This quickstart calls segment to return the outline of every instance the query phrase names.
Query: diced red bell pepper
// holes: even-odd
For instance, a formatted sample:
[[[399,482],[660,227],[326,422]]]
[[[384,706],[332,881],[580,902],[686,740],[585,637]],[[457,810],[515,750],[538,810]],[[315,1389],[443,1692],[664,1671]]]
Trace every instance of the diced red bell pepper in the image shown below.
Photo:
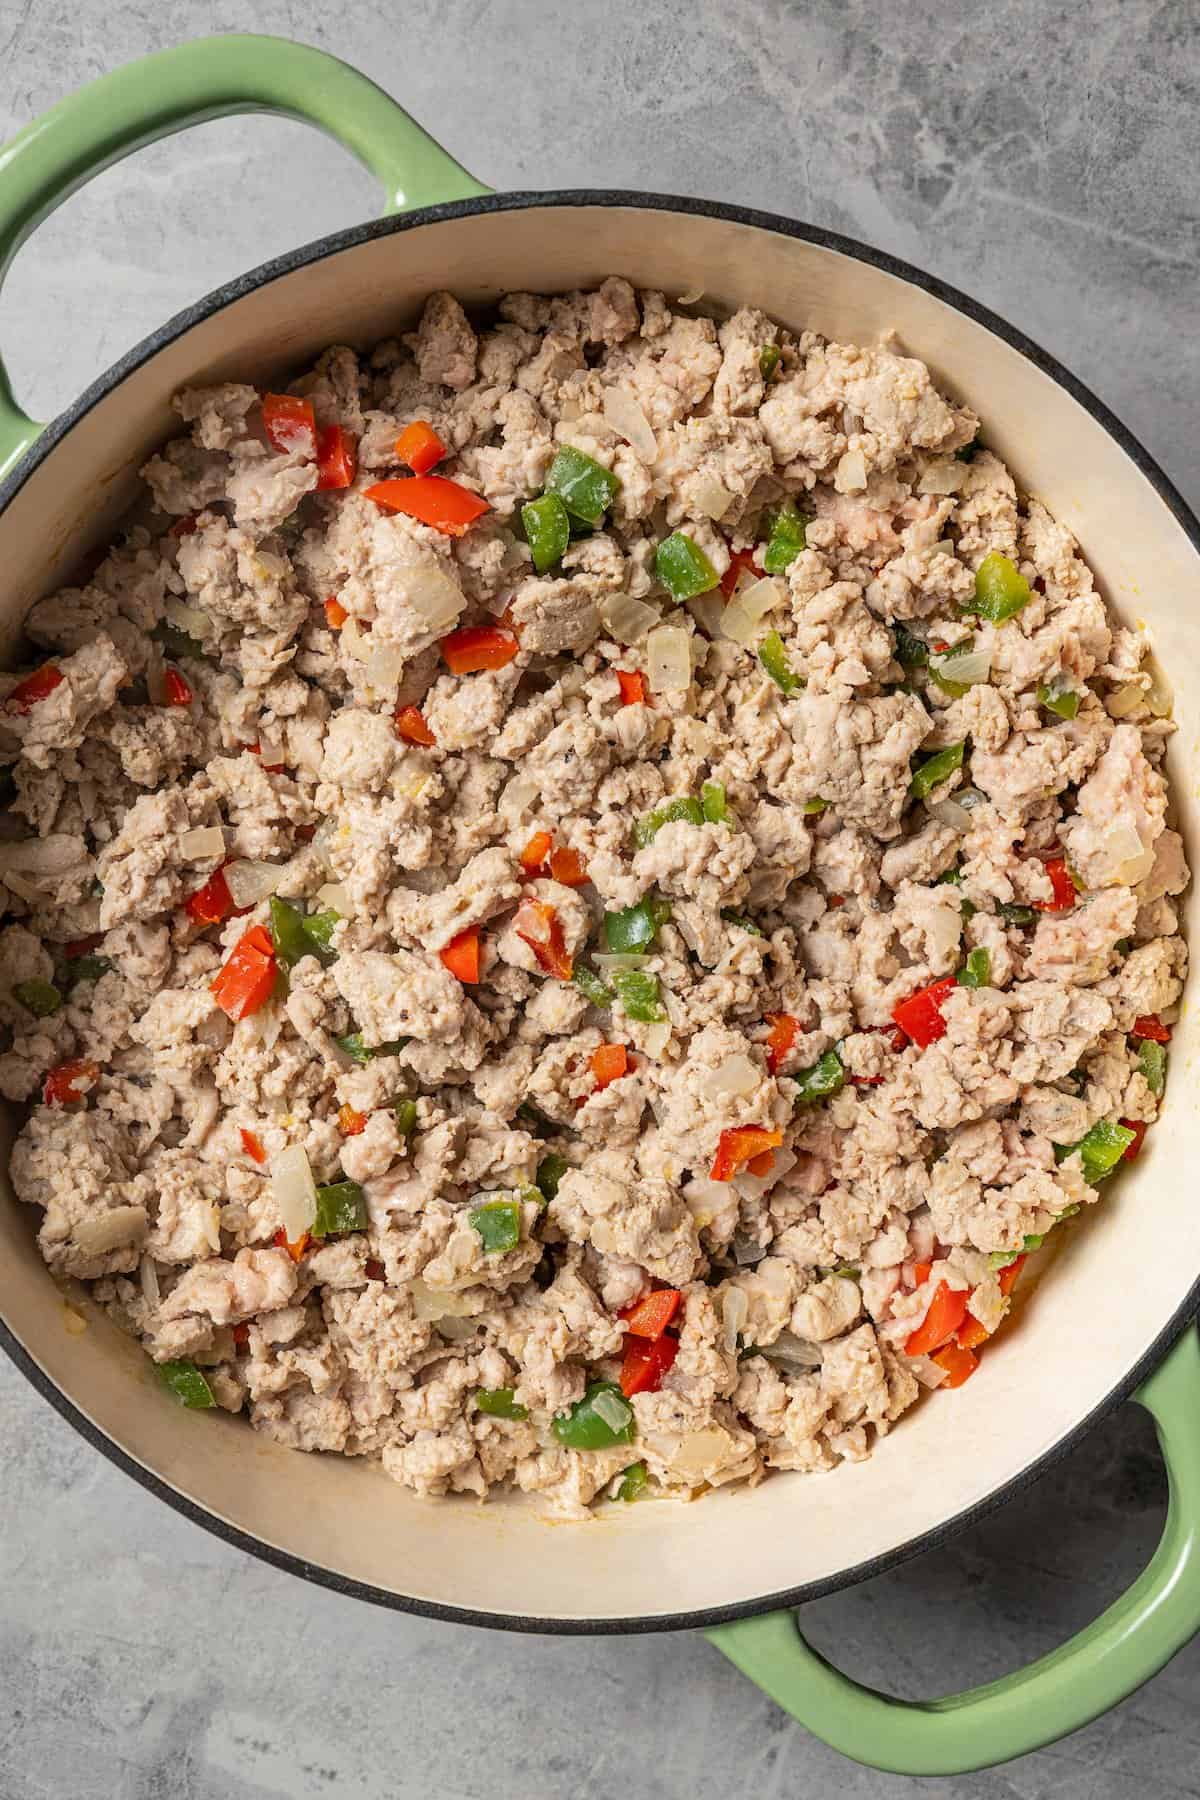
[[[913,1275],[914,1289],[923,1285],[929,1278],[933,1266],[931,1261],[918,1261],[913,1266]]]
[[[347,489],[353,483],[357,470],[357,446],[355,438],[340,425],[335,424],[321,429],[317,437],[318,491]]]
[[[261,1141],[256,1134],[245,1128],[240,1128],[240,1134],[243,1150],[257,1163],[261,1165],[265,1164],[267,1160],[267,1153]]]
[[[954,1341],[959,1348],[969,1350],[977,1349],[990,1335],[988,1328],[968,1311],[963,1324],[956,1333]]]
[[[629,1334],[652,1340],[659,1340],[672,1320],[682,1301],[682,1291],[671,1288],[664,1288],[652,1292],[620,1311],[619,1316],[625,1323]]]
[[[614,1081],[624,1076],[628,1070],[628,1054],[625,1045],[602,1044],[590,1055],[589,1062],[597,1083],[597,1091],[601,1091]]]
[[[65,1106],[75,1104],[84,1099],[86,1091],[92,1087],[98,1079],[100,1071],[97,1062],[84,1059],[76,1059],[65,1062],[50,1070],[45,1077],[42,1094],[44,1104]]]
[[[223,923],[237,911],[230,893],[223,869],[217,869],[203,886],[185,901],[185,910],[196,924],[200,926]]]
[[[49,662],[25,678],[11,690],[5,703],[7,708],[22,715],[27,715],[35,704],[49,696],[64,680],[61,669]]]
[[[762,572],[755,564],[752,550],[742,549],[732,552],[729,565],[720,582],[720,590],[727,599],[731,598],[742,571],[748,569],[757,576],[761,576]]]
[[[381,1281],[385,1279],[386,1271],[384,1264],[376,1259],[368,1259],[365,1265],[364,1271],[370,1281]]]
[[[971,1349],[950,1343],[933,1354],[932,1360],[947,1373],[947,1379],[940,1385],[946,1389],[954,1389],[964,1384],[979,1366],[979,1359]]]
[[[1168,1044],[1171,1039],[1171,1029],[1156,1015],[1142,1015],[1135,1020],[1132,1029],[1132,1035],[1143,1040],[1148,1040],[1161,1044]]]
[[[1078,898],[1078,892],[1069,872],[1064,858],[1059,856],[1045,862],[1045,871],[1051,882],[1053,893],[1053,900],[1032,902],[1037,911],[1055,913],[1070,910],[1074,907]]]
[[[169,527],[167,535],[178,540],[188,535],[194,534],[198,527],[198,514],[194,511],[181,516]]]
[[[101,943],[103,934],[95,933],[80,939],[68,942],[63,947],[63,954],[67,960],[73,960],[91,953]]]
[[[894,1023],[920,1048],[924,1048],[943,1036],[947,1028],[940,1010],[941,1004],[958,986],[955,976],[948,976],[941,979],[897,1004],[891,1014]]]
[[[211,985],[211,991],[222,1009],[235,1022],[246,1018],[262,1007],[271,996],[276,982],[277,968],[272,940],[263,926],[253,926],[239,941]]]
[[[541,871],[551,850],[553,842],[552,834],[542,829],[532,834],[520,853],[519,860],[523,870],[527,875],[532,876]]]
[[[779,1147],[783,1140],[782,1132],[759,1127],[730,1128],[722,1132],[710,1172],[710,1179],[717,1181],[730,1181],[741,1166],[765,1152]]]
[[[395,445],[395,451],[399,460],[407,465],[417,477],[426,474],[447,455],[447,447],[428,423],[422,420],[414,420],[402,432]]]
[[[180,672],[171,667],[167,667],[164,672],[163,682],[164,702],[167,706],[186,707],[192,704],[194,697],[192,688]]]
[[[1027,1259],[1026,1255],[1022,1254],[1015,1258],[1013,1262],[1000,1271],[999,1278],[999,1284],[1001,1292],[1005,1297],[1009,1296],[1018,1279]]]
[[[652,1341],[636,1337],[627,1340],[620,1376],[620,1386],[627,1399],[641,1392],[655,1392],[660,1388],[662,1380],[673,1364],[678,1353],[678,1339],[670,1334],[666,1334]]]
[[[365,489],[366,497],[386,510],[411,516],[449,536],[458,537],[464,535],[470,525],[491,508],[482,497],[461,485],[444,477],[429,475],[415,475],[408,479],[387,479]]]
[[[638,703],[645,704],[647,699],[645,677],[642,672],[617,670],[616,674],[619,685],[622,705],[626,705]]]
[[[438,953],[443,964],[461,983],[474,984],[480,980],[480,933],[478,927],[472,926],[458,934]]]
[[[774,1163],[774,1151],[769,1149],[750,1158],[746,1165],[749,1173],[761,1179],[766,1177],[770,1173]]]
[[[549,869],[550,877],[561,884],[573,888],[577,888],[587,884],[589,877],[585,866],[576,851],[568,847],[557,847],[551,851],[549,859]]]
[[[309,1234],[306,1230],[296,1242],[288,1241],[284,1227],[279,1227],[272,1241],[276,1247],[286,1249],[293,1261],[297,1263],[302,1260],[309,1243]]]
[[[240,1349],[246,1347],[249,1342],[249,1325],[246,1321],[233,1326],[232,1334],[235,1345]]]
[[[776,1073],[793,1046],[800,1032],[799,1022],[794,1016],[784,1013],[766,1014],[766,1021],[771,1028],[767,1043],[767,1062],[770,1073]]]
[[[368,1115],[354,1108],[347,1103],[338,1108],[338,1126],[342,1135],[347,1137],[359,1135],[365,1130],[368,1122]]]
[[[317,428],[312,401],[285,394],[266,393],[262,399],[262,412],[264,428],[269,441],[276,450],[286,454],[296,452],[315,459],[317,452]]]
[[[1125,1149],[1122,1157],[1122,1161],[1131,1161],[1137,1158],[1141,1150],[1148,1127],[1146,1121],[1137,1121],[1129,1119],[1121,1119],[1120,1123],[1124,1128],[1133,1132],[1134,1136],[1133,1141]]]
[[[328,626],[334,630],[340,630],[345,623],[349,615],[347,611],[335,597],[329,597],[324,602],[324,609]]]
[[[400,708],[395,715],[395,728],[397,733],[404,741],[426,747],[436,746],[436,739],[419,708],[414,705],[407,705]]]
[[[968,1291],[952,1289],[943,1279],[938,1284],[923,1322],[910,1335],[906,1342],[905,1351],[910,1356],[929,1354],[947,1342],[961,1326],[967,1311]]]
[[[502,668],[514,659],[519,651],[519,642],[513,632],[497,627],[476,626],[459,629],[441,640],[440,648],[444,660],[452,673],[459,675]]]
[[[566,950],[561,922],[554,907],[527,896],[522,902],[512,922],[517,935],[530,946],[543,970],[563,980],[570,980],[573,972],[573,960]]]

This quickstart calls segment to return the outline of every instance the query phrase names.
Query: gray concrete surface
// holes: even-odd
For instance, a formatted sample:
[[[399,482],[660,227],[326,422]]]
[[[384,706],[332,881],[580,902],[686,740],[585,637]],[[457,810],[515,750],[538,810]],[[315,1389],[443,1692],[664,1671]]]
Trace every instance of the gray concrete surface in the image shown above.
[[[1200,18],[1189,0],[873,5],[857,0],[613,0],[604,8],[498,0],[343,0],[336,9],[260,0],[239,7],[166,0],[151,7],[0,0],[0,134],[7,135],[70,89],[129,57],[216,29],[275,30],[319,43],[368,69],[495,187],[610,184],[723,197],[819,221],[913,259],[993,305],[1065,359],[1130,423],[1196,505],[1199,500],[1196,166],[1200,160]],[[788,1722],[697,1637],[576,1641],[501,1636],[384,1614],[303,1585],[224,1546],[165,1509],[104,1463],[5,1365],[0,1370],[0,1788],[2,1800],[290,1800],[346,1794],[381,1800],[719,1796],[906,1796],[929,1785],[855,1769]],[[341,153],[293,126],[258,120],[213,124],[113,170],[61,211],[19,257],[0,302],[0,340],[25,403],[43,417],[173,310],[262,258],[371,213],[372,185]],[[811,1635],[855,1674],[914,1697],[993,1677],[1050,1648],[1115,1596],[1147,1558],[1161,1524],[1165,1487],[1148,1422],[1126,1408],[1035,1489],[943,1551],[807,1610]],[[1198,1793],[1197,1647],[1122,1708],[1059,1747],[940,1790],[983,1800],[1159,1800]]]

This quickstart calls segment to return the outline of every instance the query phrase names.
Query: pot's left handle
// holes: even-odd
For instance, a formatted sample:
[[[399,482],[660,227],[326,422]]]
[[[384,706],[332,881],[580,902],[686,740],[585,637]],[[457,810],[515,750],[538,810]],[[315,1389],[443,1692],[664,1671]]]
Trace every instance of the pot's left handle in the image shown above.
[[[139,60],[101,77],[44,114],[0,150],[0,282],[25,237],[66,198],[118,159],[180,129],[232,113],[269,112],[304,121],[325,131],[359,158],[384,186],[386,214],[489,193],[368,77],[324,52],[283,39],[250,35],[230,35],[197,40]],[[17,406],[0,361],[0,477],[31,446],[42,428]]]
[[[791,1613],[778,1612],[718,1627],[708,1633],[715,1644],[784,1709],[842,1754],[880,1769],[916,1776],[966,1773],[1012,1759],[1060,1739],[1127,1698],[1200,1630],[1200,1342],[1193,1324],[1135,1396],[1155,1419],[1170,1481],[1169,1504],[1163,1536],[1150,1563],[1126,1593],[1080,1634],[1032,1665],[981,1688],[931,1701],[909,1702],[873,1692],[840,1673],[805,1642]]]

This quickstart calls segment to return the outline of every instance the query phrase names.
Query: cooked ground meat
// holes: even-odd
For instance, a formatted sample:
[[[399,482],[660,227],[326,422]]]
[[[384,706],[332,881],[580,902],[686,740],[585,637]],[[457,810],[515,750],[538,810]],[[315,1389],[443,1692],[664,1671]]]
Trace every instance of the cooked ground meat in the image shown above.
[[[414,333],[367,354],[333,348],[280,399],[236,383],[177,396],[187,431],[146,464],[146,503],[92,572],[31,610],[34,672],[0,677],[0,756],[13,782],[3,879],[0,1092],[30,1106],[11,1164],[51,1270],[83,1280],[192,1404],[219,1403],[288,1446],[370,1456],[426,1496],[515,1484],[570,1514],[640,1483],[673,1494],[862,1458],[925,1387],[961,1381],[1004,1316],[1021,1256],[1081,1206],[1155,1115],[1186,960],[1173,901],[1189,879],[1160,769],[1170,725],[1145,634],[1113,623],[1073,540],[978,440],[979,421],[891,343],[860,349],[785,330],[749,307],[720,324],[613,277],[593,293],[508,296],[486,322],[433,294]]]

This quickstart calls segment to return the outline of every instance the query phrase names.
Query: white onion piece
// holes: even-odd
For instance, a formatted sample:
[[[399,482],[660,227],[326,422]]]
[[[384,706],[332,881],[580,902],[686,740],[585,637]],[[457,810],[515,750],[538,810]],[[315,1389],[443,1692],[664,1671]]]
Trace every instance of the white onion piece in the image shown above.
[[[153,1257],[144,1254],[139,1265],[139,1275],[143,1296],[150,1309],[157,1309],[161,1299],[161,1294],[157,1268]]]
[[[734,497],[730,490],[714,476],[699,476],[691,486],[689,498],[696,511],[714,521],[720,520],[729,509]]]
[[[661,615],[656,608],[622,591],[602,599],[600,606],[600,616],[606,628],[616,640],[624,644],[640,643],[660,621]]]
[[[114,1207],[105,1212],[82,1219],[73,1226],[71,1235],[74,1244],[87,1255],[100,1256],[131,1244],[139,1244],[144,1239],[147,1228],[147,1217],[143,1207],[136,1205]]]
[[[163,606],[166,619],[189,636],[199,640],[216,632],[216,626],[210,614],[205,610],[191,606],[173,597],[169,597]]]
[[[505,817],[519,818],[538,797],[539,791],[537,784],[520,777],[514,777],[506,786],[500,797],[499,807]]]
[[[669,1461],[669,1470],[672,1475],[701,1477],[728,1460],[731,1441],[729,1433],[720,1425],[712,1425],[688,1433],[679,1441],[678,1448],[671,1453],[667,1443],[659,1447],[659,1454]],[[654,1447],[652,1433],[647,1433],[647,1441]]]
[[[841,493],[861,492],[867,486],[867,472],[865,458],[862,452],[857,450],[847,450],[840,459],[835,472],[834,483],[836,490]]]
[[[394,696],[406,661],[402,651],[395,645],[382,643],[371,650],[364,666],[364,676],[367,684],[377,695]]]
[[[948,1377],[948,1372],[935,1362],[931,1356],[919,1355],[905,1359],[907,1366],[921,1385],[932,1390],[940,1386]]]
[[[753,1266],[760,1262],[767,1254],[766,1248],[754,1238],[742,1232],[736,1232],[732,1244],[735,1261],[741,1267]]]
[[[436,1327],[441,1336],[450,1341],[464,1341],[476,1334],[479,1324],[477,1317],[468,1315],[464,1316],[444,1312],[436,1319]]]
[[[272,1191],[288,1243],[298,1243],[315,1221],[317,1206],[317,1192],[307,1154],[301,1145],[288,1146],[274,1158],[269,1166]]]
[[[274,770],[285,761],[285,749],[281,740],[276,740],[265,734],[261,734],[258,741],[258,755],[261,767],[265,770]]]
[[[327,868],[331,868],[330,855],[334,841],[341,829],[338,819],[333,815],[325,817],[317,828],[309,848]]]
[[[961,832],[967,831],[970,827],[970,814],[957,800],[948,798],[938,801],[925,800],[924,804],[928,813],[939,822]]]
[[[639,1048],[647,1055],[657,1060],[661,1057],[671,1038],[672,1027],[668,1020],[645,1025],[640,1034]]]
[[[968,786],[957,790],[955,797],[960,805],[969,812],[989,803],[986,795],[978,787]]]
[[[790,1369],[807,1370],[820,1368],[822,1360],[822,1353],[819,1346],[810,1340],[800,1338],[789,1330],[784,1330],[771,1345],[763,1347],[761,1353],[773,1362]]]
[[[1146,700],[1146,691],[1141,681],[1132,681],[1108,696],[1105,701],[1106,710],[1113,718],[1124,718],[1140,708]]]
[[[647,636],[647,671],[649,687],[655,693],[686,691],[690,687],[692,673],[690,635],[684,627],[659,625]]]
[[[623,436],[641,460],[648,465],[656,460],[658,452],[655,434],[644,412],[627,390],[618,385],[607,389],[604,398],[604,414],[607,421],[618,435]]]
[[[1151,712],[1157,717],[1170,717],[1173,710],[1174,697],[1172,688],[1156,658],[1152,655],[1146,659],[1142,671],[1149,676],[1151,684],[1146,697]]]
[[[341,883],[326,883],[321,886],[315,897],[320,908],[334,910],[344,918],[349,917],[353,910],[353,898],[348,887]]]
[[[706,289],[702,286],[678,295],[676,303],[680,305],[691,305],[697,303],[705,294]]]
[[[648,959],[647,954],[632,952],[625,953],[595,954],[592,960],[602,973],[608,973],[615,970],[636,970],[644,967]]]
[[[448,630],[456,623],[467,603],[460,585],[435,561],[423,560],[389,571],[389,582],[405,603],[415,611],[429,628],[440,634]]]
[[[592,1410],[614,1431],[620,1431],[629,1425],[633,1415],[631,1407],[625,1397],[605,1391],[596,1394],[592,1401]]]
[[[215,826],[208,828],[194,828],[182,834],[179,840],[179,850],[182,857],[187,860],[201,860],[213,857],[223,857],[225,849],[224,833],[220,827]]]
[[[761,1079],[760,1073],[750,1058],[743,1053],[737,1053],[728,1057],[701,1082],[701,1091],[708,1096],[717,1097],[727,1094],[743,1096],[753,1091]]]
[[[286,865],[246,859],[236,859],[225,868],[225,881],[235,907],[239,909],[253,906],[276,892],[285,872]]]
[[[743,1288],[732,1286],[724,1290],[721,1299],[721,1311],[724,1345],[727,1352],[731,1353],[736,1350],[738,1337],[742,1332],[748,1318],[749,1308],[748,1298]]]
[[[921,473],[917,486],[917,492],[921,494],[947,494],[958,491],[966,477],[967,465],[950,456],[931,461]]]
[[[339,644],[351,658],[364,662],[371,653],[369,637],[362,632],[357,620],[353,616],[349,616],[344,623],[338,635]]]
[[[784,1146],[774,1150],[772,1163],[766,1174],[761,1176],[755,1174],[747,1168],[742,1169],[735,1178],[734,1187],[740,1195],[749,1199],[758,1199],[778,1183],[782,1176],[792,1168],[797,1160],[796,1153]]]
[[[783,600],[783,591],[771,577],[762,577],[736,592],[721,615],[720,628],[722,635],[744,646],[755,641],[761,620]]]
[[[725,1237],[736,1225],[739,1207],[738,1196],[730,1183],[712,1181],[709,1177],[694,1177],[685,1184],[681,1190],[699,1230],[716,1223]]]
[[[990,649],[967,651],[961,654],[950,654],[943,657],[930,656],[930,668],[940,677],[948,681],[969,686],[987,681],[990,677],[992,660]]]
[[[31,904],[39,904],[45,900],[46,896],[42,890],[12,870],[4,870],[3,875],[4,882],[18,897]]]
[[[418,1277],[409,1284],[409,1293],[415,1317],[423,1321],[439,1321],[445,1318],[467,1318],[478,1314],[482,1309],[483,1302],[478,1292],[433,1289]]]
[[[715,638],[720,635],[725,608],[724,598],[719,587],[686,601],[687,608],[702,630],[710,638]]]

